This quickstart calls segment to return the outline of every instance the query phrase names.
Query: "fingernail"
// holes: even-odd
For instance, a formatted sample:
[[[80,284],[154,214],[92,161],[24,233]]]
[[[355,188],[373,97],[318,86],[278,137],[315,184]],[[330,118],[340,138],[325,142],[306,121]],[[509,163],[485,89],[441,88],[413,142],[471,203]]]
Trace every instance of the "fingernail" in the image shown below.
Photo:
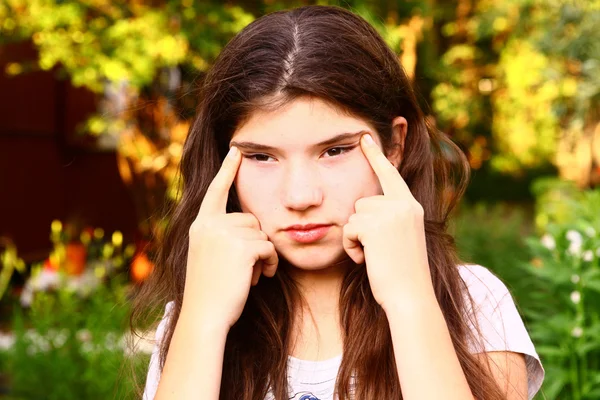
[[[236,146],[232,146],[229,151],[228,154],[229,157],[234,158],[237,156],[239,150],[238,150]]]
[[[374,142],[374,141],[371,135],[370,134],[366,134],[362,137],[364,137],[366,142],[369,144],[373,144]]]

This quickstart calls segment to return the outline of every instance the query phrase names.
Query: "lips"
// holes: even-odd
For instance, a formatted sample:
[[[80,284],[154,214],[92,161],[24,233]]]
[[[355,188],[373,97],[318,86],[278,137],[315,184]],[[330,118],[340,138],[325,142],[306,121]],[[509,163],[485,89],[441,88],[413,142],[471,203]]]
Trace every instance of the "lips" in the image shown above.
[[[294,225],[289,227],[284,230],[291,239],[300,243],[312,243],[317,241],[325,237],[332,225],[324,224],[308,224],[306,225]]]

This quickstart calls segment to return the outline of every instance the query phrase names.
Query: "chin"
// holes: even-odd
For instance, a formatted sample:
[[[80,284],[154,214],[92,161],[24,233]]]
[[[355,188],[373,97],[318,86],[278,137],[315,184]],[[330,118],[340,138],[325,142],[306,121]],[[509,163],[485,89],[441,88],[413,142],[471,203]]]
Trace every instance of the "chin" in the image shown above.
[[[351,261],[343,249],[336,250],[326,249],[316,246],[313,248],[282,249],[279,251],[280,257],[284,258],[292,267],[307,271],[316,271],[326,269],[331,267],[335,264],[338,265],[346,263],[344,261]]]

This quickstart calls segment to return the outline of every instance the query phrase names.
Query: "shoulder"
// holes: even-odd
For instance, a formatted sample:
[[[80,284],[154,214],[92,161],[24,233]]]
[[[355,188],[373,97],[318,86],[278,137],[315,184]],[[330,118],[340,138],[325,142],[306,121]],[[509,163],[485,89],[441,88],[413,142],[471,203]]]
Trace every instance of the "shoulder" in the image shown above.
[[[493,300],[499,302],[506,296],[510,296],[509,290],[504,283],[500,279],[488,269],[480,265],[474,264],[464,264],[458,266],[459,273],[473,299],[485,300],[483,299]]]
[[[486,268],[480,265],[459,265],[459,272],[467,290],[465,297],[466,308],[465,312],[473,330],[477,330],[477,323],[484,341],[484,348],[478,351],[508,350],[510,348],[532,347],[531,341],[509,290],[502,280]]]
[[[169,301],[165,306],[164,312],[162,317],[156,329],[155,338],[155,345],[158,346],[162,340],[167,326],[171,318],[175,305],[174,301]]]
[[[468,344],[472,353],[480,353],[504,351],[524,354],[525,358],[528,376],[529,399],[539,390],[545,374],[542,364],[511,294],[504,282],[488,269],[480,265],[468,264],[458,266],[459,272],[467,290],[466,297],[466,315],[468,323],[476,340],[470,340]]]
[[[165,310],[163,315],[163,319],[166,318],[170,317],[171,314],[175,306],[175,301],[173,300],[168,302],[167,302],[165,306]]]
[[[143,396],[143,400],[153,400],[156,393],[161,374],[160,361],[160,349],[168,323],[169,323],[175,305],[174,301],[170,301],[165,305],[165,309],[162,317],[156,329],[154,336],[153,347],[149,364]]]

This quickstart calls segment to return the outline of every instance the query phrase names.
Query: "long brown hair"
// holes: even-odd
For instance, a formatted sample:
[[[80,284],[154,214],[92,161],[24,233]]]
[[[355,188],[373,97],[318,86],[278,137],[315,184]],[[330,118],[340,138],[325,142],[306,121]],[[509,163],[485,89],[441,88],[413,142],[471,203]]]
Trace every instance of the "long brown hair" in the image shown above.
[[[201,89],[197,113],[186,140],[180,167],[183,183],[182,197],[170,217],[169,226],[161,242],[155,270],[135,300],[132,323],[148,309],[174,300],[173,312],[160,347],[160,365],[162,369],[182,304],[188,246],[188,231],[206,192],[228,150],[228,144],[234,132],[253,111],[277,108],[302,96],[318,98],[370,123],[377,131],[387,153],[392,145],[392,119],[398,115],[406,117],[408,128],[399,171],[424,210],[427,246],[433,285],[461,365],[475,398],[492,400],[504,398],[488,369],[469,352],[468,340],[479,341],[468,326],[472,316],[465,312],[469,296],[459,274],[453,238],[446,231],[449,214],[464,191],[470,173],[464,154],[446,136],[429,126],[398,58],[372,26],[361,17],[343,8],[332,6],[306,6],[286,11],[273,12],[252,22],[227,44],[206,76]],[[241,317],[229,332],[226,343],[220,399],[263,399],[270,385],[277,400],[288,399],[287,370],[292,318],[301,297],[297,287],[284,268],[280,268],[273,279],[262,278],[252,289]],[[344,357],[339,371],[336,389],[340,400],[350,399],[350,376],[356,379],[355,399],[398,399],[402,397],[387,317],[372,296],[365,268],[349,268],[342,283],[340,302]],[[228,212],[241,211],[233,188],[227,206]]]

